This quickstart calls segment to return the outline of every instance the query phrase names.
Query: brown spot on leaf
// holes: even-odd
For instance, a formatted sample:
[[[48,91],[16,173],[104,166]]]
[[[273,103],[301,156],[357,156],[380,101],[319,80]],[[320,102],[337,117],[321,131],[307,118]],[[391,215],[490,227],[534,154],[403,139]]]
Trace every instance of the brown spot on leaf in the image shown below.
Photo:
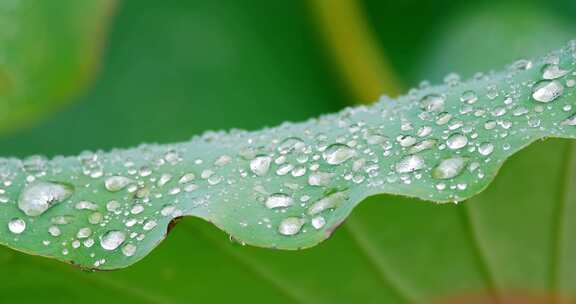
[[[174,218],[169,222],[167,229],[167,233],[165,234],[169,234],[172,229],[183,219],[183,216],[178,217]]]

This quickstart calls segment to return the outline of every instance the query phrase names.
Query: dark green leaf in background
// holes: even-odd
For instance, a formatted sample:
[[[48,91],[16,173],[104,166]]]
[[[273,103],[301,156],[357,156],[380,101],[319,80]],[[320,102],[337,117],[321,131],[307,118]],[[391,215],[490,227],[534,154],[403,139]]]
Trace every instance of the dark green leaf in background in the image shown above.
[[[36,120],[60,108],[74,97],[93,79],[93,75],[98,65],[108,26],[115,4],[115,0],[81,1],[29,1],[5,0],[0,3],[0,134],[24,125],[29,125]]]

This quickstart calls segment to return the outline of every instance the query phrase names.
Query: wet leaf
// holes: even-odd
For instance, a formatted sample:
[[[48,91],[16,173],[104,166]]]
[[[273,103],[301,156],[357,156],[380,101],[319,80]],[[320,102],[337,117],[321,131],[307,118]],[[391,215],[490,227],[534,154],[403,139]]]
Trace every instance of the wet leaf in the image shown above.
[[[506,158],[538,139],[549,137],[573,138],[576,124],[572,107],[575,83],[576,42],[538,59],[517,61],[499,73],[480,75],[472,80],[447,79],[446,85],[416,89],[396,100],[382,98],[375,106],[354,108],[306,122],[257,131],[208,132],[185,143],[169,145],[145,145],[132,149],[107,152],[86,152],[76,157],[57,157],[51,160],[36,155],[23,160],[5,159],[1,162],[3,212],[0,216],[6,230],[0,239],[4,244],[22,251],[52,257],[88,268],[113,269],[128,266],[148,254],[164,237],[169,223],[176,218],[188,215],[202,218],[215,224],[240,242],[257,246],[284,249],[299,249],[313,246],[327,238],[346,218],[357,204],[369,196],[385,193],[414,197],[435,202],[456,202],[472,197],[487,187]]]

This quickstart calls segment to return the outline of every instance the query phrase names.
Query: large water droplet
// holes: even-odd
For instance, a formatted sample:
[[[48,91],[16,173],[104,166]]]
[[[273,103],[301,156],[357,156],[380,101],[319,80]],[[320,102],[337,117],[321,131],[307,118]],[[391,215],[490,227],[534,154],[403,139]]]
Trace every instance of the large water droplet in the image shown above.
[[[143,226],[143,230],[146,231],[152,230],[153,229],[157,226],[157,222],[156,221],[152,219],[148,219],[148,220],[144,222]]]
[[[49,234],[55,237],[57,237],[61,235],[61,231],[59,227],[55,226],[50,226],[48,230]]]
[[[26,223],[23,219],[17,218],[13,218],[15,219],[10,220],[8,224],[8,227],[9,231],[15,234],[21,234],[26,228]]]
[[[259,176],[263,176],[266,175],[269,170],[272,159],[271,157],[262,155],[263,156],[258,156],[251,161],[250,164],[250,168],[253,173]]]
[[[88,201],[81,201],[77,203],[76,202],[75,208],[79,210],[96,210],[98,207],[98,205],[92,202]]]
[[[478,99],[478,97],[475,91],[471,90],[470,90],[463,92],[460,98],[460,100],[464,103],[468,104],[472,104],[476,102]]]
[[[408,155],[403,158],[395,165],[395,169],[397,173],[410,173],[421,169],[424,168],[425,164],[424,160],[421,156],[417,155]]]
[[[462,148],[466,146],[468,142],[468,138],[460,133],[457,133],[452,135],[447,139],[446,143],[449,148],[454,150]]]
[[[325,218],[321,216],[316,216],[318,217],[314,217],[311,221],[312,226],[316,229],[320,229],[325,226],[326,222]]]
[[[343,192],[336,192],[325,197],[319,200],[312,205],[308,210],[308,215],[315,215],[329,209],[333,209],[338,207],[344,203],[348,198],[347,193]]]
[[[355,150],[344,144],[337,143],[331,145],[324,151],[323,156],[324,160],[331,165],[338,165],[343,163],[354,156],[356,155]]]
[[[282,208],[291,206],[293,203],[293,198],[290,196],[286,194],[282,193],[277,193],[270,195],[267,199],[265,203],[266,207],[271,209],[278,208]]]
[[[112,192],[116,192],[121,190],[125,188],[127,186],[132,183],[132,179],[122,176],[110,176],[112,177],[108,177],[105,181],[105,187],[108,191]]]
[[[73,194],[74,190],[73,186],[68,184],[53,182],[43,182],[35,182],[26,186],[19,197],[18,206],[27,216],[38,216],[42,214],[52,206],[69,198]]]
[[[122,252],[124,256],[130,257],[134,255],[137,249],[137,246],[134,245],[129,243],[122,247]]]
[[[278,228],[279,233],[283,235],[290,236],[298,234],[300,231],[305,222],[305,220],[297,217],[290,217],[285,219],[283,219]]]
[[[439,112],[443,110],[444,108],[445,99],[443,96],[435,94],[431,94],[423,97],[420,101],[420,108],[425,111],[430,112]]]
[[[183,174],[178,181],[178,183],[182,184],[186,184],[189,183],[195,179],[196,177],[194,173],[185,173],[187,174]]]
[[[87,227],[82,227],[84,228],[80,228],[77,233],[77,238],[83,239],[81,238],[87,238],[92,234],[92,230],[91,229]]]
[[[561,122],[561,125],[576,126],[576,114],[573,114]]]
[[[313,172],[315,173],[311,173],[308,179],[308,181],[309,185],[314,186],[327,186],[330,182],[332,178],[334,175],[333,173],[319,172]]]
[[[453,157],[455,158],[450,158],[442,160],[432,171],[432,177],[438,179],[448,179],[453,178],[459,175],[464,169],[468,159],[461,157]]]
[[[402,147],[409,147],[415,144],[417,140],[415,137],[407,135],[401,135],[397,137],[397,140]]]
[[[372,145],[379,144],[383,144],[390,140],[388,138],[388,137],[379,133],[373,131],[369,131],[365,136],[365,141],[366,139],[367,143]]]
[[[554,64],[546,64],[542,69],[542,78],[544,79],[551,80],[563,77],[564,76],[569,73],[569,72],[570,71],[561,69],[558,65]]]
[[[430,149],[435,146],[437,140],[431,139],[428,140],[424,140],[409,148],[408,151],[408,152],[413,154]]]
[[[480,146],[478,147],[478,151],[481,155],[486,156],[490,155],[494,150],[494,146],[492,143],[487,142],[480,144]]]
[[[105,234],[101,236],[100,241],[101,247],[106,250],[111,251],[117,249],[126,239],[126,235],[124,232],[116,230],[112,230],[105,233]]]
[[[564,87],[559,81],[555,80],[550,81],[548,80],[542,80],[535,85],[533,91],[532,96],[535,100],[539,102],[546,103],[550,102],[560,97],[563,93]]]
[[[285,139],[278,145],[278,151],[282,154],[286,154],[294,150],[302,150],[305,146],[303,140],[297,137],[289,137]]]

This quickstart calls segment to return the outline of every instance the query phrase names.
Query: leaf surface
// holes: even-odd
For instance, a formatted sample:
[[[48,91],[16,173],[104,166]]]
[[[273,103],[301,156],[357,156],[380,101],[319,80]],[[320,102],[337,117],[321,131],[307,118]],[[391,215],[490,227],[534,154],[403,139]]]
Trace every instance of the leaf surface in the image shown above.
[[[215,224],[240,242],[256,246],[283,249],[299,249],[311,247],[327,238],[345,219],[359,202],[370,196],[384,193],[401,195],[439,202],[461,201],[481,192],[491,181],[506,158],[536,140],[547,137],[571,138],[576,121],[572,109],[573,92],[576,80],[573,74],[576,46],[572,42],[564,48],[538,59],[517,61],[500,73],[483,75],[462,83],[455,78],[443,86],[422,88],[396,100],[384,98],[373,106],[353,108],[306,122],[257,131],[209,132],[186,143],[167,145],[145,145],[132,149],[107,152],[86,152],[77,157],[57,157],[50,161],[38,156],[21,160],[7,159],[2,160],[3,198],[5,204],[1,220],[6,223],[2,243],[23,251],[57,258],[86,268],[112,269],[125,267],[147,255],[164,237],[172,219],[188,215],[199,217]]]

